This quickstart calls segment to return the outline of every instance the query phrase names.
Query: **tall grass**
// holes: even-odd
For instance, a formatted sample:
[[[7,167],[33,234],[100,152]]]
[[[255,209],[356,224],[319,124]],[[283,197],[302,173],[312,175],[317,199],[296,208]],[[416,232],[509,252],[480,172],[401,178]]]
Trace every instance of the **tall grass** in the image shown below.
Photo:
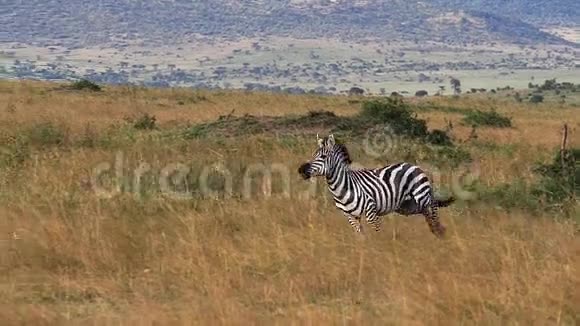
[[[315,187],[300,178],[294,170],[311,155],[316,139],[269,134],[229,138],[189,139],[177,136],[189,121],[212,121],[236,108],[235,114],[280,115],[323,109],[345,116],[358,113],[346,98],[210,92],[202,94],[206,100],[178,105],[177,100],[193,95],[184,90],[125,90],[111,87],[100,93],[54,92],[52,85],[2,82],[0,88],[0,123],[3,127],[1,152],[21,156],[17,163],[0,165],[0,318],[3,324],[298,324],[392,324],[417,325],[454,324],[544,324],[577,325],[580,303],[580,241],[577,221],[556,219],[553,212],[531,217],[526,207],[510,210],[474,199],[439,211],[450,236],[441,241],[431,235],[423,218],[386,217],[381,234],[368,233],[365,240],[356,239],[344,218],[334,207],[321,179]],[[509,130],[481,130],[477,143],[466,141],[468,129],[458,125],[451,132],[479,165],[481,185],[495,187],[518,180],[530,183],[538,181],[533,169],[537,161],[550,162],[552,150],[558,146],[557,126],[563,118],[576,127],[580,118],[565,108],[552,115],[541,108],[524,115],[514,108],[497,105],[499,111],[511,113],[514,127]],[[278,175],[274,174],[270,197],[259,173],[248,177],[248,168],[276,163],[288,169],[290,198],[286,198]],[[387,157],[372,157],[349,141],[354,161],[365,166],[378,166],[405,158],[411,154],[396,150]],[[165,168],[179,164],[190,168],[186,179],[170,178],[170,190],[186,192],[187,198],[170,197],[159,182]],[[443,127],[446,120],[461,118],[449,112],[429,111],[421,114],[430,129]],[[156,116],[155,128],[135,128],[124,116]],[[121,190],[106,198],[95,193],[93,174],[98,167],[109,169],[98,182],[104,190]],[[455,170],[451,165],[443,170],[436,187],[448,188]],[[233,196],[224,196],[223,170],[231,171]],[[209,187],[222,193],[213,197],[200,188],[200,178],[206,173]],[[544,131],[544,137],[528,137],[539,130],[555,130],[555,137]],[[472,99],[459,99],[454,105],[470,106]],[[244,196],[245,178],[250,179],[250,195]],[[412,153],[417,160],[430,164],[429,157]],[[1,110],[9,104],[15,110]]]

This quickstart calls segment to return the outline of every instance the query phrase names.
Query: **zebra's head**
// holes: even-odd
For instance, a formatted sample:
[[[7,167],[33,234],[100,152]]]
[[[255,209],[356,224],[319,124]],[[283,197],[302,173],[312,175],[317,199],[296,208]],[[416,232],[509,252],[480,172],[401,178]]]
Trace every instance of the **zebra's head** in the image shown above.
[[[298,170],[299,174],[305,179],[318,176],[326,176],[338,166],[342,164],[347,165],[352,162],[346,147],[342,144],[337,144],[334,137],[332,134],[327,137],[321,138],[317,137],[318,148],[315,151],[311,160],[301,165]]]

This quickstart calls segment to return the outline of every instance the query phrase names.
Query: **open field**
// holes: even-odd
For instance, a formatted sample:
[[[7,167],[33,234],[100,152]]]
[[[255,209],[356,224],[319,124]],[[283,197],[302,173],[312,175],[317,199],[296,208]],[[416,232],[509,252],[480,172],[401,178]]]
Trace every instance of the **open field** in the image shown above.
[[[371,93],[379,94],[383,88],[387,95],[394,91],[413,94],[420,89],[435,95],[441,85],[449,89],[449,77],[461,79],[464,88],[527,87],[527,83],[556,78],[563,82],[580,83],[576,49],[570,46],[545,45],[519,46],[507,43],[455,46],[436,42],[378,41],[343,42],[332,39],[299,39],[276,37],[262,38],[243,38],[239,40],[213,40],[153,46],[143,41],[134,41],[122,47],[100,46],[69,48],[62,46],[35,46],[18,43],[4,43],[5,50],[0,53],[0,78],[28,78],[46,80],[62,80],[83,77],[99,82],[116,83],[132,83],[159,86],[196,86],[244,89],[256,84],[261,87],[300,88],[334,94],[347,91],[354,86],[362,87]]]
[[[533,169],[536,163],[550,163],[560,147],[562,123],[570,127],[569,147],[580,148],[578,93],[566,93],[566,99],[546,93],[545,103],[517,102],[510,93],[405,99],[431,129],[447,130],[455,146],[441,147],[399,137],[374,143],[380,151],[370,149],[364,131],[340,134],[358,165],[378,166],[404,159],[420,163],[436,175],[436,188],[459,193],[457,205],[439,211],[448,232],[446,240],[433,237],[423,219],[393,215],[385,219],[383,231],[359,240],[333,205],[321,179],[316,184],[302,180],[296,170],[315,150],[315,132],[328,133],[335,125],[317,126],[298,119],[312,111],[331,111],[342,122],[358,114],[366,98],[178,89],[149,89],[129,87],[105,87],[102,92],[72,91],[50,83],[0,81],[0,318],[3,324],[232,324],[499,325],[577,325],[580,321],[580,210],[574,193],[565,211],[557,204],[546,203],[516,184],[534,184],[540,179]],[[472,127],[463,120],[473,110],[491,111],[510,118],[512,127]],[[514,186],[495,203],[483,194],[506,185]],[[256,170],[276,167],[270,186]],[[467,171],[475,174],[478,187],[456,179]],[[199,123],[218,121],[221,130],[212,129]],[[94,178],[101,172],[104,180]]]

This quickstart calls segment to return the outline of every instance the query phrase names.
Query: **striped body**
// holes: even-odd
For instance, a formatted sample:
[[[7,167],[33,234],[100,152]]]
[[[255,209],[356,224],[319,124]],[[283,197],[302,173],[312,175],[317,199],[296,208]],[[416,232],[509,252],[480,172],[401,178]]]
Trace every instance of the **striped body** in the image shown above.
[[[453,202],[453,198],[444,201],[440,201],[434,198],[432,186],[427,175],[417,166],[403,162],[376,169],[365,169],[355,170],[350,167],[351,161],[346,146],[335,143],[333,135],[319,140],[319,146],[312,160],[304,164],[299,168],[299,172],[305,179],[315,176],[325,176],[336,206],[345,214],[355,231],[361,232],[361,219],[365,216],[368,223],[372,225],[379,232],[381,224],[381,216],[394,212],[405,215],[412,215],[419,214],[424,216],[432,232],[438,236],[443,236],[445,231],[444,227],[439,221],[437,214],[438,207],[444,207]]]
[[[406,163],[400,163],[377,169],[351,170],[347,165],[341,169],[335,169],[335,173],[327,176],[328,187],[333,196],[336,206],[347,214],[358,216],[364,214],[368,201],[376,204],[376,213],[381,216],[399,210],[404,201],[414,199],[420,207],[427,207],[431,202],[431,185],[427,176],[419,167]]]

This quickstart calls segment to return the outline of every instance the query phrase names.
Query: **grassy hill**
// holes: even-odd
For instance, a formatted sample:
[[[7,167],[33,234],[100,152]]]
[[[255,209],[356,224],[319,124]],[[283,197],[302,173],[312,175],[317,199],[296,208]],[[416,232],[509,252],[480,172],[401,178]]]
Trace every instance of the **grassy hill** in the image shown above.
[[[89,90],[48,83],[1,81],[0,86],[0,300],[0,318],[5,324],[82,323],[140,323],[230,324],[234,323],[367,324],[577,324],[580,313],[580,219],[573,179],[571,188],[536,169],[537,165],[553,166],[561,142],[560,128],[565,121],[570,127],[570,148],[580,147],[577,93],[547,89],[516,91],[447,97],[432,97],[391,100],[363,97],[296,95],[250,92],[114,87]],[[314,152],[316,133],[334,132],[347,145],[357,166],[378,166],[403,160],[418,163],[431,173],[440,192],[454,193],[460,199],[456,205],[439,211],[449,235],[442,241],[432,236],[422,218],[387,216],[382,232],[358,240],[341,214],[335,209],[321,179],[315,184],[303,181],[295,170]],[[385,134],[385,121],[429,127],[424,133],[408,133],[405,128]],[[530,98],[542,92],[543,103],[530,103]],[[260,178],[264,168],[272,171],[271,178]]]

